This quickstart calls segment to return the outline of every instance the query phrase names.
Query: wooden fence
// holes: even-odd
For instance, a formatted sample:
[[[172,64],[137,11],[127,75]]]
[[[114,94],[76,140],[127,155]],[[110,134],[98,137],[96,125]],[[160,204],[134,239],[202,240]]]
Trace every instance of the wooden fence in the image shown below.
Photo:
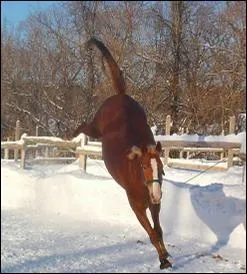
[[[226,141],[220,142],[200,141],[178,140],[164,140],[164,136],[161,141],[158,136],[155,136],[155,140],[161,142],[163,150],[165,151],[167,148],[172,149],[182,150],[186,151],[186,149],[189,151],[215,151],[220,152],[231,149],[233,152],[233,154],[240,154],[241,143],[237,142],[230,142]],[[86,164],[87,156],[98,156],[102,157],[102,152],[101,145],[98,141],[97,143],[93,142],[87,142],[85,135],[85,140],[80,147],[77,147],[76,151],[79,156],[79,166],[85,170],[86,170]],[[165,158],[166,154],[164,153],[163,164],[167,165],[170,167],[174,167],[178,168],[202,170],[209,167],[202,164],[181,163],[174,161],[170,158]],[[225,167],[220,166],[216,166],[212,169],[218,171],[225,170],[231,167],[234,161],[227,161]]]
[[[20,166],[25,169],[26,163],[26,157],[28,150],[33,149],[37,150],[42,147],[47,148],[51,147],[62,148],[68,151],[70,150],[75,151],[78,146],[81,146],[81,139],[77,138],[71,141],[62,140],[61,138],[42,136],[28,136],[24,133],[21,137],[21,139],[17,141],[13,141],[1,142],[1,149],[4,149],[5,151],[4,155],[4,159],[8,159],[9,150],[14,148],[15,152],[15,156],[14,157],[15,161],[17,161],[19,152],[20,150]]]
[[[196,152],[215,152],[213,153],[219,152],[221,155],[221,161],[226,153],[228,160],[228,167],[231,167],[233,163],[233,155],[239,153],[239,147],[234,144],[230,145],[229,143],[215,142],[211,142],[209,143],[200,141],[192,142],[184,142],[183,139],[181,144],[177,141],[173,142],[169,142],[161,141],[164,148],[164,163],[167,164],[169,155],[171,150],[180,150],[180,158],[182,158],[183,152],[185,152],[188,160],[190,153]],[[231,116],[229,119],[229,134],[235,134],[235,125],[236,123],[235,116]],[[165,136],[169,136],[172,122],[170,115],[167,115],[166,120],[165,132]],[[184,129],[182,127],[181,131],[182,135],[184,133]],[[186,128],[186,134],[188,131]],[[156,138],[156,141],[160,140]],[[202,136],[201,140],[202,138],[206,136]],[[222,136],[224,136],[223,134],[222,132]]]
[[[102,157],[101,142],[90,142],[86,136],[82,134],[77,138],[75,138],[71,141],[66,141],[56,137],[38,136],[28,136],[24,133],[20,139],[20,121],[18,120],[16,124],[16,132],[15,137],[16,141],[7,140],[7,142],[1,142],[1,149],[4,149],[4,158],[8,159],[10,149],[14,150],[14,158],[16,162],[20,151],[21,159],[20,164],[22,168],[25,168],[27,151],[31,149],[36,150],[36,158],[38,149],[42,147],[52,147],[61,148],[68,151],[71,150],[79,156],[79,166],[85,170],[86,168],[87,156],[93,156]],[[166,136],[155,136],[155,140],[161,142],[164,153],[163,163],[171,167],[176,167],[192,169],[206,169],[205,165],[198,165],[194,166],[190,164],[178,163],[174,163],[172,159],[168,157],[171,150],[179,150],[181,158],[184,152],[188,154],[192,152],[212,152],[226,153],[227,157],[227,166],[222,169],[227,169],[233,165],[233,156],[239,153],[241,157],[245,162],[245,153],[240,154],[241,142],[218,141],[205,141],[207,136],[199,136],[197,140],[186,140],[183,136],[173,139],[170,135],[171,118],[167,115],[166,124]],[[230,117],[229,122],[230,126],[229,129],[229,133],[234,132],[235,124],[235,118]],[[36,126],[36,135],[38,135],[38,129]],[[225,139],[223,135],[220,140]],[[214,168],[218,170],[220,168]]]

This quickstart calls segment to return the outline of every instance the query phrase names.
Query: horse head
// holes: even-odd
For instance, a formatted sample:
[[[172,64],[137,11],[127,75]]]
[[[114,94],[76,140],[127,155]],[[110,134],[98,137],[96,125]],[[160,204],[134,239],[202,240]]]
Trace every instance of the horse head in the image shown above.
[[[156,146],[154,145],[150,145],[146,147],[142,150],[139,148],[135,146],[132,147],[130,152],[127,157],[131,160],[133,160],[136,156],[140,158],[145,180],[145,183],[149,191],[149,195],[152,203],[155,204],[159,204],[161,200],[162,194],[161,190],[162,180],[162,174],[164,174],[163,168],[163,164],[160,158],[160,157],[162,150],[161,143],[157,142]]]

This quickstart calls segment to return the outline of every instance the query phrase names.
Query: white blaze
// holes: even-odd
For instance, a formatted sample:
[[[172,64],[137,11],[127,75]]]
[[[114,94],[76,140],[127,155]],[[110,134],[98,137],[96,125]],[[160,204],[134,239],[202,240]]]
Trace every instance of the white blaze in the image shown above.
[[[153,193],[154,201],[155,203],[159,203],[161,199],[161,190],[160,183],[158,182],[153,182],[152,186],[153,188]],[[153,180],[158,180],[158,167],[156,159],[151,159],[151,164],[153,172]]]
[[[151,159],[151,165],[153,172],[153,180],[158,180],[158,168],[156,159]]]
[[[161,199],[161,188],[159,183],[157,182],[153,182],[153,195],[155,203],[159,203]]]

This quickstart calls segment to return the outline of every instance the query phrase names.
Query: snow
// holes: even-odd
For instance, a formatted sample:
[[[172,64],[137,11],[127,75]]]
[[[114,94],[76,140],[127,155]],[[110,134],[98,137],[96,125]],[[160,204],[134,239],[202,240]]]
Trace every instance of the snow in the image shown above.
[[[153,125],[151,128],[151,130],[154,136],[155,135],[156,135],[158,129],[157,125]]]
[[[179,135],[175,134],[171,135],[156,135],[155,138],[156,141],[181,141],[200,142],[200,141],[207,142],[222,142],[239,143],[241,144],[240,151],[242,153],[246,153],[246,131],[235,134],[221,135],[215,136],[217,135],[201,136],[196,134],[192,135],[185,134]]]
[[[241,142],[240,154],[241,153],[245,153],[246,155],[246,141],[247,140]]]
[[[77,147],[76,151],[78,152],[82,151],[83,153],[83,151],[90,152],[88,151],[95,152],[101,153],[102,151],[102,147],[90,145],[86,146],[80,147]]]
[[[78,143],[79,142],[85,138],[85,135],[82,133],[80,133],[80,134],[72,139],[72,141]]]
[[[79,168],[78,160],[70,164],[63,165],[59,164],[47,165],[29,164],[25,170],[19,169],[19,164],[11,160],[1,160],[1,273],[27,272],[36,273],[93,273],[121,272],[186,273],[246,273],[246,183],[242,182],[243,167],[235,166],[227,171],[221,172],[209,171],[198,176],[198,171],[180,170],[166,167],[162,191],[162,206],[160,218],[164,233],[164,239],[173,263],[173,268],[168,270],[160,270],[158,256],[146,233],[137,220],[128,203],[125,192],[110,176],[101,160],[89,160],[86,174]]]
[[[195,134],[191,135],[185,134],[179,135],[175,134],[171,135],[159,135],[155,136],[155,140],[158,141],[166,140],[170,140],[175,141],[173,140],[183,141],[187,141],[196,142],[200,141],[209,142],[234,142],[244,144],[246,141],[246,132],[242,132],[237,134],[219,135],[216,135],[202,136]]]
[[[216,136],[212,135],[206,136],[201,136],[196,134],[192,135],[185,134],[179,135],[175,134],[171,135],[155,135],[155,140],[158,141],[168,140],[175,141],[173,140],[184,141],[188,141],[195,142],[199,141],[212,142],[233,142],[240,143],[244,145],[245,145],[246,139],[246,132],[242,132],[235,135],[236,134],[222,135]],[[23,139],[35,141],[36,140],[41,141],[39,140],[47,141],[60,142],[64,142],[64,140],[58,137],[44,136],[29,136],[25,133],[21,136],[21,140],[19,142]],[[81,134],[77,135],[79,136],[73,138],[71,142],[77,143],[81,141],[81,139],[85,138],[85,135]],[[157,130],[157,126],[153,126],[151,129],[153,133]],[[93,142],[99,144],[101,143],[99,142]]]

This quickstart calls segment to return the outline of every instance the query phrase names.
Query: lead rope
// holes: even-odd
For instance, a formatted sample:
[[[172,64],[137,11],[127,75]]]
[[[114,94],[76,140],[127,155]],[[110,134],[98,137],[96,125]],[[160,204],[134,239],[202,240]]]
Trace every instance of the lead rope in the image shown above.
[[[226,162],[225,158],[224,160],[221,160],[217,162],[211,166],[210,166],[206,169],[200,172],[194,176],[190,178],[184,182],[182,183],[186,183],[199,176],[203,174],[204,173],[205,173],[212,168],[222,162]],[[164,180],[166,180],[165,178]]]

